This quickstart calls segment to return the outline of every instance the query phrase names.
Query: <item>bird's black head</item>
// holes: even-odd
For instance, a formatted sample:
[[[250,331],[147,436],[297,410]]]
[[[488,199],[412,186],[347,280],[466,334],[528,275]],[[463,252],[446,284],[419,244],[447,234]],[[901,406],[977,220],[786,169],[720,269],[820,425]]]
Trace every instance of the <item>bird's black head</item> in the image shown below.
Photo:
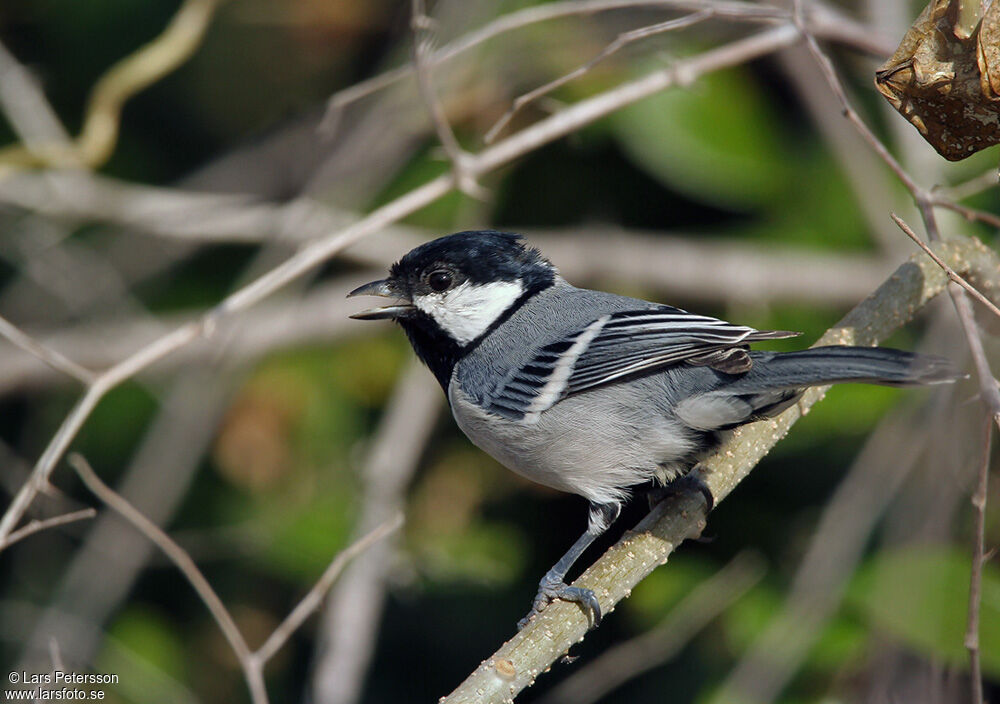
[[[389,278],[371,283],[352,291],[349,295],[371,294],[399,299],[396,304],[364,311],[353,316],[360,319],[392,318],[403,327],[419,357],[428,365],[445,389],[455,363],[487,334],[504,321],[530,297],[554,284],[557,271],[537,250],[526,245],[519,235],[488,230],[462,232],[439,238],[413,249],[391,267]]]

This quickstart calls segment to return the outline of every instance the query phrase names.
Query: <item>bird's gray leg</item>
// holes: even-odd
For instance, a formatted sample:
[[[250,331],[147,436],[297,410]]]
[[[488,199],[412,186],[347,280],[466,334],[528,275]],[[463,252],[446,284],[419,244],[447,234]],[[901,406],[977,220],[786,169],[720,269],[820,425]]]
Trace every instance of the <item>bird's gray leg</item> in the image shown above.
[[[542,611],[553,599],[559,599],[576,602],[590,612],[593,628],[600,624],[602,615],[599,603],[593,591],[589,589],[569,586],[564,581],[568,571],[580,556],[617,518],[621,509],[620,503],[591,504],[588,519],[587,529],[573,545],[545,575],[542,579],[531,610],[518,624],[518,630],[522,629],[534,616]]]

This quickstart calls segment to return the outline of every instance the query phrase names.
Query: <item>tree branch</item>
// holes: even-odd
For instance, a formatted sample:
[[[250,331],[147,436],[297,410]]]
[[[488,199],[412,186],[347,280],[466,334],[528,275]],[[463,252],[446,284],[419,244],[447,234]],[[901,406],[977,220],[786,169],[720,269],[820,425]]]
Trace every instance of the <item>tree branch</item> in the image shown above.
[[[487,25],[456,39],[428,56],[428,64],[432,67],[456,57],[490,40],[509,32],[543,22],[574,16],[583,16],[618,10],[642,8],[694,12],[710,9],[715,16],[738,22],[763,23],[790,19],[791,14],[786,8],[748,2],[720,0],[564,0],[522,9],[500,17]],[[845,17],[823,4],[817,4],[809,21],[811,30],[822,37],[873,55],[890,55],[894,45],[885,37],[872,37],[869,29]],[[414,65],[407,64],[353,85],[334,94],[328,102],[321,129],[329,134],[335,130],[342,110],[352,103],[410,76]]]
[[[253,655],[253,659],[262,664],[266,662],[286,643],[288,639],[322,603],[328,591],[349,562],[372,546],[400,528],[403,524],[404,518],[402,513],[398,512],[366,534],[336,556],[316,583]]]
[[[477,182],[467,167],[469,156],[461,147],[457,140],[434,88],[431,64],[427,59],[432,39],[430,33],[434,21],[426,14],[424,0],[411,0],[412,13],[411,20],[411,31],[413,35],[412,52],[412,65],[415,72],[420,93],[440,142],[450,161],[456,188],[470,197],[481,199],[485,197],[486,192]]]
[[[0,543],[0,551],[36,533],[52,528],[74,522],[93,518],[96,514],[96,509],[88,508],[42,520],[34,520],[9,535],[6,540]]]
[[[363,688],[370,660],[374,651],[382,616],[385,594],[396,553],[395,546],[387,541],[374,549],[363,562],[355,563],[344,575],[331,595],[321,620],[317,653],[314,657],[310,688],[313,701],[328,704],[349,704],[356,701]],[[402,509],[406,500],[406,491],[437,421],[444,400],[437,384],[417,360],[413,360],[403,373],[384,411],[366,456],[361,476],[364,487],[360,517],[355,530],[362,533]]]
[[[268,698],[263,677],[263,667],[317,607],[344,567],[349,561],[400,527],[403,521],[402,515],[398,513],[337,555],[314,586],[266,640],[258,650],[252,652],[232,616],[189,554],[154,523],[101,480],[82,456],[75,453],[69,457],[69,461],[87,488],[157,546],[176,566],[196,591],[218,625],[240,663],[254,704],[267,704]]]
[[[493,142],[495,138],[509,123],[520,110],[560,87],[586,74],[595,66],[629,44],[651,36],[674,31],[691,26],[715,16],[711,7],[681,17],[619,34],[614,41],[604,47],[598,54],[582,65],[562,76],[517,97],[509,108],[484,135],[484,142],[488,144]]]
[[[970,684],[973,704],[983,704],[983,687],[980,657],[979,629],[983,567],[985,563],[984,548],[985,517],[988,489],[988,482],[991,453],[992,419],[986,416],[983,423],[982,458],[979,468],[976,488],[971,499],[974,511],[973,548],[969,598],[967,627],[964,642],[970,656]]]
[[[567,678],[542,699],[540,704],[592,704],[629,680],[656,667],[674,656],[699,632],[759,583],[766,571],[763,559],[754,553],[742,552],[717,572],[700,583],[676,605],[666,617],[652,629],[630,640],[613,647]]]
[[[502,16],[486,25],[456,39],[427,56],[427,63],[432,68],[506,33],[543,22],[575,16],[584,16],[619,10],[640,8],[690,11],[698,11],[709,5],[715,14],[733,19],[755,22],[790,18],[790,13],[781,8],[763,6],[749,2],[714,0],[559,0],[538,6],[525,8]],[[341,111],[352,103],[410,76],[415,66],[411,63],[387,71],[337,92],[329,100],[321,129],[329,134],[333,132],[338,122]],[[865,32],[853,32],[859,39]]]
[[[62,142],[24,146],[16,145],[0,149],[0,165],[17,167],[32,166],[73,166],[81,164],[93,167],[103,164],[113,152],[118,136],[121,111],[127,100],[174,70],[190,57],[200,44],[217,7],[221,0],[186,0],[160,35],[150,42],[114,65],[99,79],[90,95],[81,134],[68,145]]]
[[[924,251],[947,275],[953,282],[962,288],[1000,318],[1000,309],[989,299],[947,265],[927,244],[923,242],[909,226],[896,214],[892,212],[891,217],[900,229]]]
[[[51,368],[67,375],[85,384],[90,384],[95,380],[96,376],[93,372],[83,367],[59,352],[36,340],[0,315],[0,335],[15,345],[43,362]]]
[[[261,670],[250,666],[252,653],[243,636],[228,610],[187,552],[173,541],[166,533],[105,484],[94,472],[87,461],[79,454],[69,456],[69,461],[87,488],[106,504],[118,513],[161,549],[185,576],[210,612],[241,664],[254,704],[264,704],[268,701]]]

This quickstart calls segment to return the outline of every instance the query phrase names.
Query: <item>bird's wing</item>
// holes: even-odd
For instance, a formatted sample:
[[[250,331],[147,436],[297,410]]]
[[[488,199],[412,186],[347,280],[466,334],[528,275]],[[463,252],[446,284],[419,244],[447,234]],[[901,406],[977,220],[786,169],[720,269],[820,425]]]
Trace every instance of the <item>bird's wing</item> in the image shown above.
[[[499,383],[486,400],[487,409],[509,418],[537,420],[538,415],[567,396],[608,383],[620,378],[680,363],[709,366],[730,373],[740,373],[750,368],[751,361],[746,352],[748,343],[759,340],[791,337],[799,333],[780,331],[761,331],[665,306],[660,308],[610,313],[539,349],[529,363],[513,371]]]

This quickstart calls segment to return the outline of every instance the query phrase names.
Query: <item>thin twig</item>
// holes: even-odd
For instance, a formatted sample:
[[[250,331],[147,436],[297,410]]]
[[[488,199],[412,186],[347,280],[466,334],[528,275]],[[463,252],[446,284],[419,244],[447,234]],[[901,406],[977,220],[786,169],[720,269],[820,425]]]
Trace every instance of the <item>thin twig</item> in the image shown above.
[[[1000,173],[996,167],[992,167],[986,171],[964,182],[950,186],[935,186],[931,191],[936,195],[948,200],[959,201],[1000,185]]]
[[[610,649],[564,680],[541,700],[541,704],[591,704],[628,681],[656,667],[671,658],[702,630],[740,599],[762,579],[766,571],[765,563],[757,554],[743,552],[739,554],[713,575],[699,584],[677,604],[661,622],[647,632]]]
[[[981,397],[989,412],[1000,429],[1000,388],[990,368],[976,322],[974,312],[964,289],[952,282],[948,289],[966,337],[977,374]]]
[[[840,101],[845,115],[855,126],[870,145],[902,182],[911,194],[918,207],[931,242],[938,242],[942,240],[934,211],[936,200],[933,192],[920,186],[905,170],[853,109],[850,104],[830,60],[820,48],[816,39],[807,27],[803,15],[802,0],[795,0],[793,16],[795,24],[803,34],[814,57],[821,67],[829,85]],[[947,288],[959,315],[976,366],[983,398],[1000,428],[1000,392],[997,388],[997,383],[990,369],[974,319],[973,313],[961,284],[956,282]],[[910,230],[911,237],[920,244],[919,239]],[[961,210],[964,206],[953,205],[953,209]],[[994,311],[996,306],[987,303]]]
[[[716,15],[711,7],[692,14],[622,33],[590,60],[568,73],[543,85],[517,97],[509,108],[484,135],[484,142],[489,145],[521,109],[562,86],[586,74],[598,64],[631,43],[652,36],[689,27]]]
[[[203,334],[207,321],[201,321],[187,324],[158,339],[97,377],[74,406],[52,438],[33,469],[31,476],[14,497],[0,521],[0,541],[9,535],[24,514],[40,488],[47,484],[56,464],[93,410],[106,393],[162,357],[186,345]]]
[[[106,504],[118,513],[151,541],[159,547],[184,575],[206,606],[239,660],[254,704],[266,704],[268,699],[260,668],[253,666],[252,654],[242,634],[228,610],[187,552],[173,541],[165,532],[104,483],[96,474],[82,455],[73,452],[67,459],[88,489]]]
[[[82,520],[90,519],[96,516],[96,510],[92,508],[84,509],[42,520],[33,520],[7,537],[0,545],[0,551],[36,533],[55,527]]]
[[[980,618],[983,567],[985,562],[984,549],[985,517],[987,499],[993,419],[986,415],[983,425],[982,459],[979,469],[976,488],[971,499],[974,512],[972,567],[971,571],[967,628],[964,643],[969,652],[972,704],[983,704],[983,687],[980,657],[979,626]]]
[[[827,87],[819,66],[812,59],[808,47],[793,47],[775,57],[789,84],[809,114],[819,133],[826,143],[831,158],[835,159],[865,219],[866,229],[883,255],[894,262],[905,255],[906,246],[901,242],[895,229],[885,218],[885,206],[894,199],[894,176],[883,171],[880,159],[875,155],[850,123],[843,119],[838,99]]]
[[[937,265],[941,267],[952,281],[960,286],[997,316],[1000,317],[1000,309],[994,303],[951,268],[925,243],[915,233],[897,214],[891,212],[891,217],[898,227],[926,253]]]
[[[70,166],[78,166],[78,160],[72,146],[71,139],[37,82],[29,72],[5,46],[0,43],[0,105],[14,132],[20,139],[28,153],[39,159]]]
[[[453,41],[429,55],[428,60],[434,67],[505,33],[543,22],[574,16],[584,16],[623,9],[644,8],[694,12],[710,8],[716,16],[736,22],[763,23],[789,20],[791,16],[786,8],[746,2],[719,0],[562,0],[526,8],[502,16],[484,26]],[[886,38],[872,36],[870,29],[836,13],[824,4],[817,4],[810,20],[811,31],[827,39],[852,47],[858,51],[877,56],[892,54],[892,48]],[[335,130],[343,110],[351,104],[410,76],[412,62],[390,70],[337,92],[328,100],[326,113],[320,127],[321,132],[332,134]]]
[[[58,641],[54,636],[49,641],[50,659],[55,670],[66,671]]]
[[[395,515],[337,555],[314,586],[268,638],[257,651],[251,651],[232,616],[188,553],[168,536],[165,532],[99,478],[82,455],[74,453],[68,457],[68,461],[91,492],[124,518],[153,543],[175,564],[196,591],[229,643],[240,664],[254,704],[267,704],[268,699],[263,677],[263,667],[317,607],[345,565],[352,559],[400,527],[402,523],[402,514]]]
[[[751,2],[704,0],[563,0],[526,8],[502,16],[429,54],[426,60],[432,68],[506,33],[543,22],[574,16],[586,16],[610,11],[642,7],[689,11],[698,11],[709,5],[718,16],[730,18],[736,21],[759,22],[788,19],[790,14],[782,8],[763,6]],[[341,111],[349,105],[410,76],[414,64],[409,63],[355,84],[336,93],[328,100],[326,114],[319,129],[329,135],[335,130]],[[854,37],[859,41],[863,40],[863,32],[857,31]]]
[[[982,704],[982,678],[980,670],[978,634],[983,556],[983,537],[986,503],[986,489],[988,478],[989,450],[990,439],[988,434],[984,443],[984,458],[977,484],[977,488],[972,498],[975,514],[975,543],[970,583],[968,626],[965,643],[970,653],[973,699],[974,704]],[[955,283],[950,283],[948,289],[966,337],[976,371],[982,399],[988,410],[986,429],[991,433],[990,420],[1000,428],[1000,389],[988,363],[971,304],[965,291]]]
[[[103,164],[113,152],[118,136],[122,108],[127,100],[174,70],[188,59],[199,46],[221,0],[186,0],[161,34],[152,41],[112,66],[97,82],[90,96],[81,133],[73,142],[76,159],[92,168]],[[0,164],[18,166],[61,165],[66,165],[65,158],[53,159],[47,151],[39,152],[40,144],[33,149],[18,145],[0,150]],[[65,156],[65,150],[55,150],[53,154]],[[43,153],[47,156],[39,161],[37,153]]]
[[[166,525],[175,514],[189,488],[207,448],[217,436],[218,423],[231,399],[234,385],[243,377],[222,366],[195,360],[172,377],[167,391],[160,396],[157,413],[149,422],[127,465],[117,476],[116,491],[155,524]],[[57,636],[71,660],[80,663],[91,662],[108,643],[97,630],[76,628],[66,617],[67,613],[87,624],[103,624],[119,609],[149,560],[162,557],[157,547],[111,511],[105,511],[96,521],[72,559],[66,562],[63,577],[50,602],[26,639],[21,665],[29,664],[32,653],[39,652],[49,636]],[[105,560],[108,545],[115,545],[113,566]],[[198,561],[191,547],[175,533],[174,538]]]
[[[941,237],[934,212],[934,195],[915,181],[871,130],[852,106],[829,58],[819,45],[807,22],[801,0],[795,0],[793,16],[795,24],[801,33],[814,59],[819,66],[828,84],[840,103],[845,117],[851,122],[871,148],[885,163],[910,192],[924,220],[930,240],[934,242],[940,241]]]
[[[394,563],[395,546],[387,542],[372,550],[365,561],[353,564],[344,574],[328,599],[319,627],[319,643],[313,663],[310,690],[312,700],[326,704],[353,704],[360,695],[376,645],[390,573]],[[382,522],[405,506],[407,489],[434,429],[444,400],[439,387],[420,362],[414,359],[402,374],[384,410],[370,444],[360,476],[363,488],[361,509],[355,530],[361,532]]]
[[[467,166],[470,155],[463,150],[457,140],[434,88],[431,64],[426,58],[431,44],[430,30],[434,21],[426,15],[424,0],[412,0],[411,30],[413,35],[412,52],[413,64],[421,96],[441,144],[450,160],[456,187],[462,192],[477,199],[484,199],[487,193],[477,182]]]
[[[83,127],[77,141],[78,148],[85,162],[92,166],[103,164],[114,150],[118,135],[122,108],[130,98],[175,70],[193,55],[201,43],[221,0],[186,0],[171,19],[164,31],[152,41],[110,68],[98,81],[89,99]]]
[[[0,315],[0,334],[16,346],[37,358],[55,370],[70,376],[86,385],[93,383],[96,377],[95,373],[87,369],[55,350],[36,340]]]
[[[339,553],[330,564],[317,582],[253,655],[253,659],[263,664],[269,660],[285,643],[288,639],[321,604],[328,591],[349,562],[372,546],[400,528],[404,523],[403,513],[398,513]]]
[[[943,197],[935,195],[930,200],[932,205],[950,210],[960,215],[969,222],[978,221],[995,228],[1000,228],[1000,217],[992,213],[977,209],[971,208]]]

